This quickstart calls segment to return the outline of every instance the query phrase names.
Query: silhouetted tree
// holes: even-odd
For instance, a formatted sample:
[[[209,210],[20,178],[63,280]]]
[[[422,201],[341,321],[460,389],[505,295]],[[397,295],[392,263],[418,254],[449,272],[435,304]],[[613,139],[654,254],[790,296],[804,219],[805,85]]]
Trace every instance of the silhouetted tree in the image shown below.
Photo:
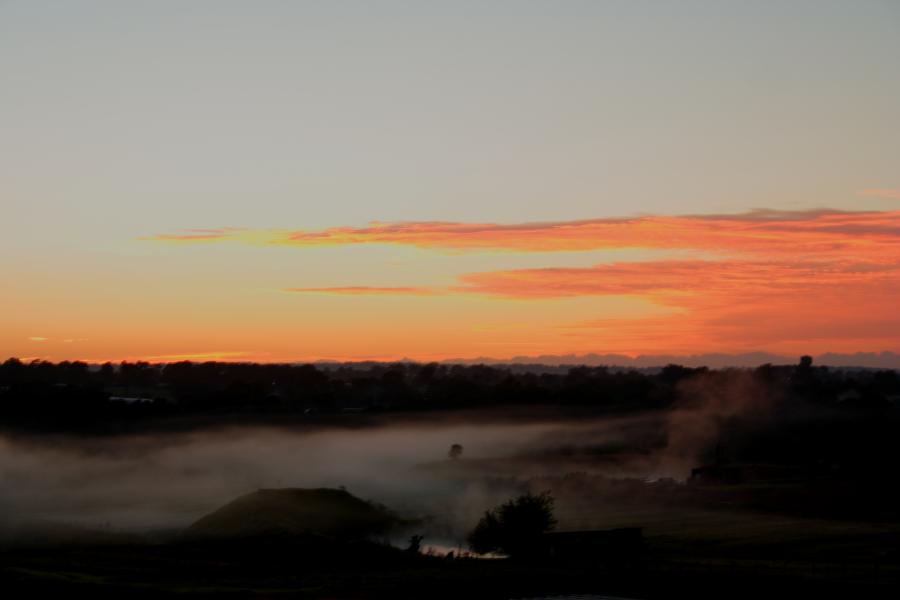
[[[485,513],[468,537],[468,542],[471,549],[477,553],[502,552],[516,559],[537,557],[541,552],[543,534],[553,529],[557,522],[553,514],[554,500],[548,491],[537,495],[527,493],[506,502]]]
[[[454,460],[458,459],[463,453],[463,446],[455,442],[450,448],[448,452],[448,457]]]
[[[811,369],[813,362],[813,358],[808,355],[801,356],[798,368],[799,371],[808,371]]]
[[[409,544],[406,551],[411,553],[416,554],[420,553],[421,549],[421,544],[424,539],[424,536],[416,534],[409,537]]]

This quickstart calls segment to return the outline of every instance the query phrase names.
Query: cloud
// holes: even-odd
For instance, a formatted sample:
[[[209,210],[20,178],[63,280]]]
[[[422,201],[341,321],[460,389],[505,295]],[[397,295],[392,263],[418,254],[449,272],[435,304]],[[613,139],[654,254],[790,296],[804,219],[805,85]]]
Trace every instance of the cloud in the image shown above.
[[[889,199],[900,200],[900,189],[896,188],[869,188],[858,191],[858,195],[862,196],[879,197]]]
[[[165,234],[159,234],[140,238],[141,240],[167,242],[183,242],[187,243],[196,242],[207,242],[230,241],[238,239],[241,233],[248,231],[244,228],[224,227],[226,228],[204,229],[183,229],[179,230],[175,233]]]
[[[399,286],[395,287],[373,286],[339,286],[337,287],[304,287],[286,288],[282,291],[293,293],[309,293],[343,295],[434,295],[440,293],[440,289],[434,288],[415,286]]]
[[[832,210],[798,211],[760,210],[737,215],[647,216],[513,224],[440,222],[375,222],[366,227],[338,227],[315,231],[291,231],[203,230],[153,236],[145,239],[160,241],[244,241],[296,247],[334,246],[369,244],[407,245],[421,248],[447,250],[541,252],[578,251],[630,248],[666,249],[689,249],[727,253],[788,254],[811,252],[836,254],[887,241],[896,244],[900,227],[900,211],[845,212]]]
[[[29,341],[36,342],[41,343],[39,342],[44,342],[49,341],[49,338],[38,336],[32,336],[28,338]]]
[[[526,301],[581,297],[619,296],[637,298],[666,309],[649,316],[569,322],[561,313],[557,331],[572,347],[631,353],[635,352],[767,349],[792,353],[827,349],[843,352],[865,348],[900,349],[900,319],[896,315],[896,298],[900,297],[900,211],[845,212],[825,209],[813,211],[782,211],[760,210],[738,215],[640,216],[631,218],[512,224],[477,224],[434,222],[375,223],[363,228],[343,227],[314,231],[270,232],[265,243],[295,247],[366,244],[397,244],[438,250],[540,252],[636,248],[703,252],[704,259],[622,262],[584,267],[529,268],[464,273],[450,286],[347,286],[286,288],[287,292],[350,295],[414,295],[460,294]]]
[[[460,278],[462,285],[455,287],[455,291],[518,298],[540,298],[597,295],[652,295],[658,298],[683,298],[685,293],[701,293],[707,297],[739,291],[743,294],[785,292],[837,286],[863,286],[875,283],[894,283],[900,275],[900,262],[850,260],[839,262],[796,261],[691,260],[687,261],[657,261],[608,264],[585,268],[557,268],[509,270],[466,274]]]
[[[246,362],[252,362],[266,359],[264,355],[256,354],[244,351],[211,351],[207,352],[149,355],[135,356],[127,357],[123,359],[105,359],[112,361],[124,360],[129,361],[166,362],[189,361]],[[95,362],[104,362],[104,360],[95,360]]]
[[[878,255],[872,254],[837,261],[791,260],[656,261],[637,263],[618,263],[585,268],[526,269],[466,274],[461,279],[460,292],[523,300],[587,296],[620,295],[638,297],[669,308],[669,314],[629,318],[602,318],[560,326],[568,339],[593,339],[599,348],[623,350],[672,347],[659,342],[665,339],[677,342],[677,349],[702,351],[710,348],[779,349],[790,352],[801,351],[809,344],[847,351],[863,347],[900,348],[900,321],[895,308],[900,292],[900,257],[896,254]]]
[[[526,252],[579,251],[626,248],[685,249],[750,252],[796,252],[798,247],[805,250],[837,250],[859,244],[859,234],[863,232],[870,236],[896,236],[900,218],[900,213],[819,211],[799,212],[771,211],[755,211],[739,215],[680,216],[675,217],[651,216],[617,219],[597,219],[561,222],[547,222],[516,224],[474,224],[435,222],[376,223],[364,228],[334,228],[312,232],[300,231],[287,234],[273,243],[297,246],[341,245],[374,243],[408,245],[423,248],[458,250],[501,250]]]

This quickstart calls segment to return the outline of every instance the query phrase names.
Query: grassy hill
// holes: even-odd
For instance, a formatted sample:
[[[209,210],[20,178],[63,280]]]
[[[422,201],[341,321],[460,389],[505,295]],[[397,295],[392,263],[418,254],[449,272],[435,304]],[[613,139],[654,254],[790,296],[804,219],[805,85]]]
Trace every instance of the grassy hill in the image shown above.
[[[238,498],[200,519],[186,529],[183,535],[184,539],[237,538],[278,535],[315,535],[343,539],[358,539],[385,532],[392,526],[398,523],[397,517],[385,508],[360,499],[344,490],[325,488],[306,489],[296,488],[280,489],[262,489]]]

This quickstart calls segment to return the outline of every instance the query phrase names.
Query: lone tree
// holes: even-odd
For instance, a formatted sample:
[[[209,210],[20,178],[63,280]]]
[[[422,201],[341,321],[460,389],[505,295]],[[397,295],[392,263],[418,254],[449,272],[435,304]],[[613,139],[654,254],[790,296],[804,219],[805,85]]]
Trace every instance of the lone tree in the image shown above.
[[[553,529],[557,522],[553,515],[554,500],[548,491],[537,495],[526,493],[508,501],[486,512],[468,537],[469,546],[475,552],[482,554],[490,552],[501,552],[515,559],[532,558],[541,554],[543,534]]]
[[[454,460],[458,459],[463,453],[463,446],[455,442],[450,448],[448,452],[448,457]]]
[[[407,548],[407,552],[414,554],[419,554],[421,550],[421,544],[424,539],[424,536],[415,534],[409,538],[409,544]]]

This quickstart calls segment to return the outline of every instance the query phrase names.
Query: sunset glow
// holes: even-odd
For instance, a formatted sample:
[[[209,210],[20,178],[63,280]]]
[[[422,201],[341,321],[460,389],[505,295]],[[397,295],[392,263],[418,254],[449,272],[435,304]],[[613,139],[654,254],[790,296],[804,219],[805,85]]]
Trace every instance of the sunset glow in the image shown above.
[[[586,344],[625,353],[681,353],[713,348],[734,352],[763,348],[796,354],[805,349],[851,351],[859,347],[894,348],[900,345],[900,318],[896,314],[895,298],[900,297],[900,211],[848,212],[819,210],[806,212],[756,211],[748,214],[675,217],[644,217],[510,225],[449,223],[376,223],[369,227],[271,233],[267,243],[302,252],[306,247],[372,244],[402,245],[435,251],[547,253],[628,248],[707,251],[717,257],[710,259],[614,262],[585,267],[531,268],[463,273],[444,286],[351,286],[285,288],[289,292],[365,296],[399,295],[420,296],[478,296],[504,302],[602,296],[636,299],[671,310],[666,314],[572,321],[557,317],[558,344],[540,348],[541,354],[562,353],[573,347],[584,349]],[[193,241],[192,233],[154,237],[158,241]],[[226,236],[220,241],[240,241]]]
[[[0,103],[3,282],[0,354],[30,359],[251,361],[442,359],[607,353],[640,354],[900,352],[900,182],[900,131],[897,13],[875,2],[864,8],[834,7],[813,20],[799,7],[664,8],[578,3],[550,18],[543,9],[428,4],[419,10],[359,8],[352,20],[340,7],[273,5],[260,12],[236,5],[198,8],[196,14],[99,3],[89,11],[21,5],[0,7],[0,62],[7,86]]]

